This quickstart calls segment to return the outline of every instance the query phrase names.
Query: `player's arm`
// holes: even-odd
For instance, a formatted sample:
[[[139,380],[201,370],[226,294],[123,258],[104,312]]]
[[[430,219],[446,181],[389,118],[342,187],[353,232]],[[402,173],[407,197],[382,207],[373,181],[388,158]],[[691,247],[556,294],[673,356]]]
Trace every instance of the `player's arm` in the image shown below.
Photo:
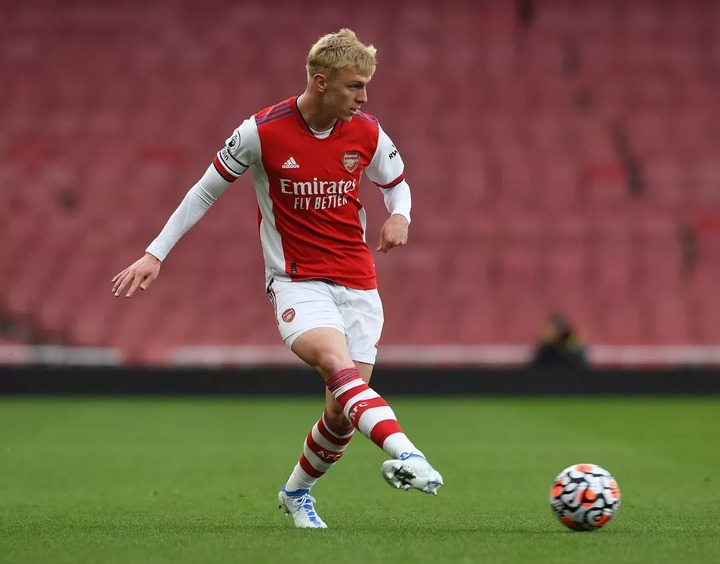
[[[404,164],[398,150],[384,131],[380,128],[377,150],[370,164],[365,170],[367,177],[378,186],[383,194],[385,204],[390,216],[384,223],[380,231],[380,237],[377,251],[386,252],[395,247],[407,244],[411,206],[411,192],[404,175]]]
[[[220,176],[212,165],[197,183],[190,189],[181,203],[170,217],[161,232],[146,250],[145,255],[112,278],[113,287],[112,291],[116,297],[125,292],[125,297],[130,297],[139,288],[146,291],[159,274],[161,263],[179,240],[205,213],[230,184]]]
[[[391,249],[398,246],[402,246],[407,243],[410,220],[411,196],[410,187],[404,180],[392,188],[381,188],[384,195],[385,204],[390,216],[383,225],[380,232],[380,239],[377,251],[386,252]]]
[[[251,162],[253,150],[257,144],[253,142],[252,128],[255,120],[247,120],[226,142],[226,146],[217,153],[212,163],[198,182],[190,189],[181,203],[171,216],[158,236],[149,246],[143,256],[112,278],[112,292],[116,297],[125,292],[125,297],[131,297],[137,289],[146,290],[159,275],[161,263],[184,234],[201,219],[216,200],[250,165],[240,159],[246,156]],[[243,128],[249,133],[247,142],[243,148],[240,143]]]

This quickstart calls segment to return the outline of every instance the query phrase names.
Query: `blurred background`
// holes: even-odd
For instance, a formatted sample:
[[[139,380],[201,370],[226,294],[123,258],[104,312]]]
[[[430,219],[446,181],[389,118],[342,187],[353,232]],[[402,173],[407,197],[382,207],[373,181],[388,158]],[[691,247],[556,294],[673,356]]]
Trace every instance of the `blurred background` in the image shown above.
[[[26,0],[4,4],[0,33],[0,364],[271,366],[296,363],[280,341],[265,290],[250,174],[239,179],[169,256],[153,289],[130,300],[112,297],[110,279],[140,255],[237,125],[259,109],[304,91],[306,51],[319,36],[346,26],[379,49],[379,65],[364,109],[378,118],[402,153],[414,201],[410,245],[375,258],[387,319],[378,359],[379,365],[501,367],[530,363],[553,315],[562,317],[591,366],[712,365],[720,363],[720,40],[720,2],[709,0],[444,0],[368,0],[356,5],[338,2],[262,1]],[[368,241],[373,250],[386,212],[375,186],[366,184],[361,197],[368,210]]]

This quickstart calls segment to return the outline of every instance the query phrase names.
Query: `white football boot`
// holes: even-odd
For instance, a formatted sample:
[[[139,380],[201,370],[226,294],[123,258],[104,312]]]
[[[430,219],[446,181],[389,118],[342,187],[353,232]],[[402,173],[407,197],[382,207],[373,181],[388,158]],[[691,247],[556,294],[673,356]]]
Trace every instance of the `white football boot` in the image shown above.
[[[425,458],[417,454],[403,454],[400,459],[393,460],[389,460],[383,463],[381,469],[383,476],[389,484],[395,488],[407,490],[414,488],[429,494],[437,495],[437,489],[444,485],[442,477],[438,472],[434,470]]]
[[[294,492],[288,492],[283,488],[278,495],[278,507],[284,511],[286,515],[292,515],[296,528],[327,528],[326,524],[317,514],[314,507],[315,499],[310,495],[309,490],[298,490]]]

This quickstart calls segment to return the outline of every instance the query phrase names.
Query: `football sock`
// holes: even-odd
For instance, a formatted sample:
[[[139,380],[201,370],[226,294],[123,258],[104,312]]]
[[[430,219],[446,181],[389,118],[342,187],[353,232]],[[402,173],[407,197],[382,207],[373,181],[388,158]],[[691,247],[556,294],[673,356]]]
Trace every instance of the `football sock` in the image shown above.
[[[341,426],[331,422],[326,410],[321,417],[311,429],[305,440],[302,454],[285,486],[285,490],[289,492],[304,489],[309,490],[322,475],[338,462],[351,439],[355,428],[351,426]]]
[[[381,448],[393,459],[398,459],[405,454],[422,454],[407,437],[400,426],[393,411],[382,397],[363,381],[357,369],[355,367],[342,370],[333,375],[326,381],[326,385],[343,410],[345,416],[355,428]]]

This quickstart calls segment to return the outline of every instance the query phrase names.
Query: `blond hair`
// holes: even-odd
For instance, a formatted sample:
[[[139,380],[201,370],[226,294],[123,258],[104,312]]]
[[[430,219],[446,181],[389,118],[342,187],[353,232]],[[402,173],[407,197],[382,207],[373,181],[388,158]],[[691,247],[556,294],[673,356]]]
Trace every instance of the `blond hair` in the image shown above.
[[[311,48],[308,54],[306,68],[309,79],[316,74],[331,75],[336,71],[346,67],[352,68],[362,75],[373,75],[377,64],[376,54],[377,50],[373,45],[365,45],[361,43],[353,31],[347,28],[343,28],[337,32],[322,36]]]

